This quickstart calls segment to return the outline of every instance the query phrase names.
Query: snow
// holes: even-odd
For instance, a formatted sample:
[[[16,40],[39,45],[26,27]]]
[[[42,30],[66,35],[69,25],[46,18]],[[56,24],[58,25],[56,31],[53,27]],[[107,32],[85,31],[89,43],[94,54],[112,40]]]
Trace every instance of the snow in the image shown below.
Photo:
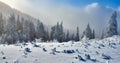
[[[39,43],[35,42],[37,43],[29,43],[25,44],[19,43],[20,44],[11,45],[1,44],[0,47],[0,63],[119,63],[120,59],[120,36],[115,36],[107,38],[100,40],[96,39],[88,40],[83,40],[78,42],[74,42],[72,41],[60,43],[56,42],[52,42],[42,43],[44,42]]]

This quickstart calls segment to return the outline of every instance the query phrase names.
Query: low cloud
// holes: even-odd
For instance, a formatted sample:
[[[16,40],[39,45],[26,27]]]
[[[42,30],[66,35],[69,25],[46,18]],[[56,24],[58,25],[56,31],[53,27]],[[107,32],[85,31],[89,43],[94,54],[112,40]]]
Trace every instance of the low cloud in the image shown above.
[[[88,23],[90,24],[92,29],[96,29],[95,30],[98,37],[102,32],[102,31],[107,25],[112,12],[115,11],[115,9],[109,7],[103,6],[102,7],[99,3],[95,2],[92,3],[81,7],[77,6],[77,7],[66,4],[65,3],[61,4],[57,4],[52,1],[48,0],[35,0],[33,3],[32,0],[12,0],[12,1],[10,4],[10,2],[6,3],[8,4],[17,9],[18,9],[23,12],[40,19],[43,22],[47,25],[53,25],[57,23],[58,22],[59,22],[63,21],[64,25],[65,28],[68,29],[72,30],[76,30],[76,28],[78,25],[80,29],[80,33],[82,33]],[[116,11],[118,12],[118,17],[117,19],[119,24],[120,24],[119,20],[120,16],[120,7],[118,7],[118,9]],[[11,1],[9,0],[2,0],[5,1]],[[16,2],[13,4],[12,2]],[[120,29],[120,25],[118,25],[119,27]]]

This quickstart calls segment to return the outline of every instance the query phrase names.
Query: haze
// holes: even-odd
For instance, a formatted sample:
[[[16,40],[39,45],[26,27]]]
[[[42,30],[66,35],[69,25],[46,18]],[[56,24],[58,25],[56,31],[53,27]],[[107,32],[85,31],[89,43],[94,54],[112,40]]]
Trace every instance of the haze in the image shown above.
[[[1,1],[9,5],[13,8],[17,9],[34,17],[39,19],[44,23],[47,25],[54,25],[58,22],[62,22],[61,21],[64,23],[64,27],[67,29],[74,30],[76,30],[76,28],[78,25],[80,29],[80,33],[82,33],[84,29],[85,29],[87,24],[89,23],[92,29],[95,29],[97,36],[99,36],[104,28],[105,27],[106,27],[112,12],[115,11],[117,11],[118,15],[117,22],[118,20],[118,24],[120,24],[120,11],[119,2],[116,3],[116,5],[114,0],[108,1],[109,0],[104,1],[106,0],[90,0],[92,1],[83,0],[85,1],[81,0],[0,0]],[[117,31],[120,31],[120,25],[117,26],[119,26],[118,28],[119,30]]]

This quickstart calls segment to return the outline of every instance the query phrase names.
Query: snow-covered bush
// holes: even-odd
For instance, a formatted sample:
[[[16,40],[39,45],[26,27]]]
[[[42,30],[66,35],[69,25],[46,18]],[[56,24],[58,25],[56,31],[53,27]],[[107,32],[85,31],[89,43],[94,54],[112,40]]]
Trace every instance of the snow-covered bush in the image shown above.
[[[108,60],[112,59],[111,56],[103,54],[102,53],[102,58],[106,60]]]
[[[34,44],[33,43],[33,47],[40,47],[40,45]]]
[[[92,59],[90,55],[89,54],[85,54],[85,56],[86,60],[90,60],[94,62],[98,61],[96,59]]]
[[[76,52],[73,50],[63,50],[63,53],[70,54],[72,54]]]
[[[78,58],[80,62],[81,61],[86,62],[86,61],[82,56],[78,55],[77,60]]]
[[[31,48],[25,48],[25,52],[29,52],[27,53],[33,52],[29,49]]]
[[[47,51],[44,47],[43,50],[44,52],[48,52]]]

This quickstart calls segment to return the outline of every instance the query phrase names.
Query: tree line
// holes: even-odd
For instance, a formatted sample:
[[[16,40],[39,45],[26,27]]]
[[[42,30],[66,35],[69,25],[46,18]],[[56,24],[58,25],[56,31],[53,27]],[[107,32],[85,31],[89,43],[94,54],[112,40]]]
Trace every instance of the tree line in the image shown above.
[[[58,21],[57,24],[51,27],[51,31],[50,31],[46,29],[44,24],[41,22],[39,21],[41,20],[36,20],[36,23],[33,22],[32,19],[28,19],[20,18],[19,16],[15,16],[15,14],[11,14],[9,18],[7,19],[6,20],[1,12],[0,15],[0,39],[1,43],[13,44],[17,42],[26,42],[30,41],[30,42],[35,40],[36,39],[41,39],[42,42],[57,40],[59,42],[67,42],[71,40],[74,41],[79,41],[84,37],[91,39],[95,39],[95,30],[92,30],[90,26],[90,24],[88,24],[86,28],[80,38],[79,31],[79,27],[76,27],[76,33],[71,33],[68,29],[66,32],[64,31],[63,22],[59,23]],[[113,12],[110,18],[108,26],[103,32],[101,37],[102,39],[108,37],[110,37],[114,35],[118,35],[117,28],[117,22],[116,17],[117,19],[117,15],[116,11],[114,12]]]

